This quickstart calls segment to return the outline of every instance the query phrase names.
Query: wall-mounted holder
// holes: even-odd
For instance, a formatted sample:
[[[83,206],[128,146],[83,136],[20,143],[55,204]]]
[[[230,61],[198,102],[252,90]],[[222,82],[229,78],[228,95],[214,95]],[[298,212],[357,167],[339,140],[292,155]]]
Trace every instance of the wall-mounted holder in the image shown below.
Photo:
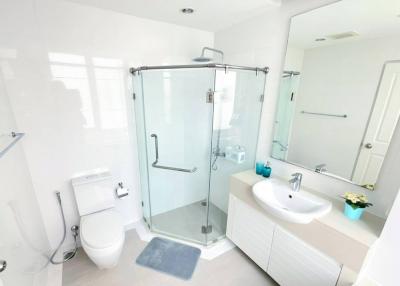
[[[0,137],[9,138],[8,142],[7,142],[3,148],[0,147],[0,158],[12,148],[25,134],[23,133],[12,132],[8,134],[0,134]],[[0,142],[1,144],[1,139]]]
[[[237,146],[227,146],[225,149],[225,159],[226,159],[233,162],[237,164],[241,164],[241,163],[245,162],[246,158],[246,152],[244,147],[239,145],[235,145]]]
[[[115,191],[116,191],[116,194],[117,198],[121,199],[129,195],[129,190],[128,188],[124,188],[123,184],[124,183],[120,182],[119,181],[118,186]]]

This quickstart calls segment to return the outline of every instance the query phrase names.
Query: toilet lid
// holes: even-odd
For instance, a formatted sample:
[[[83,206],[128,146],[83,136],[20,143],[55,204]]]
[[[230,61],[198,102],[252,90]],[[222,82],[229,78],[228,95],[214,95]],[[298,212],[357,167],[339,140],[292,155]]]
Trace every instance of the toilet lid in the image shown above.
[[[116,211],[112,210],[106,210],[99,212],[84,216],[81,219],[81,237],[88,246],[94,248],[106,248],[111,246],[115,243],[123,239],[124,231],[122,220],[120,216]]]

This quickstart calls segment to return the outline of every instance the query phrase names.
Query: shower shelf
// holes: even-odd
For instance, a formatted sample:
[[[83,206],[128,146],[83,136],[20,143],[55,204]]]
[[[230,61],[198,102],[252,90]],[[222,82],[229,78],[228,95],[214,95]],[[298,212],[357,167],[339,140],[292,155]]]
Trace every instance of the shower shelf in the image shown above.
[[[0,158],[4,155],[25,135],[25,133],[21,133],[11,132],[12,133],[5,134],[1,134],[0,137]],[[7,140],[10,142],[4,141],[8,143],[2,144],[3,138],[10,138],[11,140],[12,141]],[[3,147],[4,146],[6,147]]]

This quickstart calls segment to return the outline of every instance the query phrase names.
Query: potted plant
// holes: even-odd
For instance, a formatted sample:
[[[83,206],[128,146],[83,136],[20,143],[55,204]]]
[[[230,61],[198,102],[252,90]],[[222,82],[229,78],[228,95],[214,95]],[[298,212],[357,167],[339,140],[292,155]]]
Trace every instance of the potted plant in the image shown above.
[[[345,200],[345,204],[344,211],[345,216],[352,220],[356,220],[360,219],[366,207],[372,206],[372,204],[368,202],[367,196],[363,194],[351,193],[352,192],[347,192],[342,196]]]

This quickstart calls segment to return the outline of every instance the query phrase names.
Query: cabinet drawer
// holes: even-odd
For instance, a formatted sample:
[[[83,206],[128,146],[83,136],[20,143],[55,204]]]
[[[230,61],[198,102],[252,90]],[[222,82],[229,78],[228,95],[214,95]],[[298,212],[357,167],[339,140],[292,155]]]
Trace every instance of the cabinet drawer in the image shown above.
[[[228,214],[228,225],[227,236],[245,253],[258,265],[264,270],[266,271],[270,252],[275,224],[257,211],[232,195],[230,195],[229,209]]]
[[[280,227],[276,227],[275,229],[270,258],[267,273],[282,286],[332,286],[336,285],[341,269],[341,265],[331,258],[322,253],[291,234]]]

